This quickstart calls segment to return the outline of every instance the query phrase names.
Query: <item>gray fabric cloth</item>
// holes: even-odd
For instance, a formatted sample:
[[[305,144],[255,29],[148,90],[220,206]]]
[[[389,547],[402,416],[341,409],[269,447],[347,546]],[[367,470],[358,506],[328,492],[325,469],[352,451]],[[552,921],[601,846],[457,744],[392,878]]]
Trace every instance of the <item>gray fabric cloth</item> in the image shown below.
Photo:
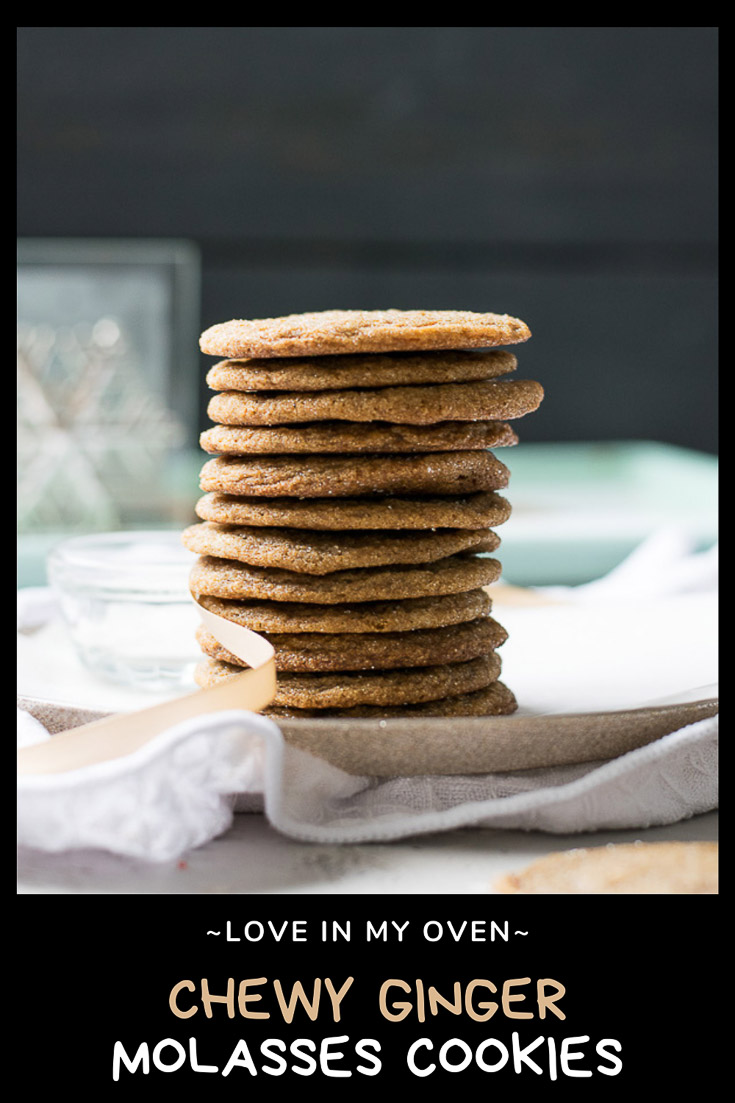
[[[191,720],[166,731],[131,756],[64,774],[19,779],[19,843],[53,851],[90,847],[157,861],[172,858],[225,831],[231,822],[235,793],[263,789],[266,814],[276,829],[298,840],[345,843],[392,839],[475,825],[566,833],[670,823],[717,807],[717,717],[700,721],[609,762],[480,776],[377,779],[352,776],[286,743],[275,723],[247,712],[228,712]],[[25,729],[37,723],[26,715],[20,725]]]

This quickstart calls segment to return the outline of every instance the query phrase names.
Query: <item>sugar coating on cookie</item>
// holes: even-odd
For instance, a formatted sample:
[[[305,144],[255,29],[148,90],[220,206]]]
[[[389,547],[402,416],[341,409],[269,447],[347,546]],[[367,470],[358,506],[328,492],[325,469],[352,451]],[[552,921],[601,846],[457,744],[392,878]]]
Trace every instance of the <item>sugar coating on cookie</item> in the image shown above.
[[[718,893],[717,844],[709,842],[637,843],[577,849],[550,854],[517,873],[508,874],[497,883],[496,890],[503,893],[534,894],[712,894]]]
[[[475,348],[507,345],[526,341],[532,334],[523,321],[505,314],[460,311],[406,310],[389,309],[385,310],[331,310],[265,319],[233,320],[211,326],[200,337],[200,348],[205,353],[230,358],[254,357],[259,358]]]

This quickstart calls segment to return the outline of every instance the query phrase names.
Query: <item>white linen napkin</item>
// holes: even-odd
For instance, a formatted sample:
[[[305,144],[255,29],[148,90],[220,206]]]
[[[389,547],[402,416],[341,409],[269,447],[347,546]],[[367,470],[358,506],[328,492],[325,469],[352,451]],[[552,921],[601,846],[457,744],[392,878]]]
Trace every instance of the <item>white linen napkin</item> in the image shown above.
[[[355,777],[286,743],[275,722],[249,712],[218,712],[171,727],[132,755],[63,774],[19,778],[19,842],[49,852],[92,847],[153,861],[170,860],[228,830],[238,798],[262,792],[265,811],[273,827],[294,838],[325,843],[379,841],[473,825],[564,833],[667,824],[717,807],[717,717],[698,722],[608,762],[482,775],[388,778]],[[631,661],[640,677],[632,693],[644,692],[643,700],[623,701],[614,681],[606,699],[596,690],[597,708],[631,707],[649,697],[678,695],[679,691],[714,681],[714,592],[716,585],[716,550],[693,554],[683,534],[669,531],[655,535],[604,580],[575,588],[546,588],[542,593],[567,602],[593,625],[593,609],[612,605],[607,625],[621,623],[621,639],[631,638]],[[582,697],[593,690],[592,665],[599,667],[602,651],[587,643],[575,651],[581,710],[590,706]],[[666,655],[649,654],[647,641],[633,645],[646,608],[649,624],[663,623]],[[29,714],[19,713],[19,743],[48,738],[48,733]],[[40,624],[49,613],[48,592],[36,591],[28,597],[28,613]],[[565,707],[551,685],[537,697],[543,712]],[[514,639],[514,663],[523,682],[523,626]],[[558,607],[571,639],[581,623],[567,607]],[[507,679],[524,703],[523,685],[508,672]],[[691,626],[695,609],[699,612],[693,649]],[[618,640],[613,638],[608,657],[619,656]],[[711,686],[692,697],[714,695]],[[531,662],[526,661],[526,678],[532,677]],[[21,598],[21,625],[27,624]],[[614,632],[604,631],[603,647]]]

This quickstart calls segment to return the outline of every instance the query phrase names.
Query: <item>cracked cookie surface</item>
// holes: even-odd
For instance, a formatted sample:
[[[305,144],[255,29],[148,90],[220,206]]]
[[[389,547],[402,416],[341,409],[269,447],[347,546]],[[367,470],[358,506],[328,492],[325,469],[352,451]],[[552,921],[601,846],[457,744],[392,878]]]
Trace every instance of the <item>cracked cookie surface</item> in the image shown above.
[[[532,335],[524,321],[505,314],[485,313],[450,310],[389,310],[331,310],[263,319],[236,319],[210,326],[201,336],[199,344],[202,352],[229,358],[260,358],[431,350],[448,350],[508,345],[526,341]]]

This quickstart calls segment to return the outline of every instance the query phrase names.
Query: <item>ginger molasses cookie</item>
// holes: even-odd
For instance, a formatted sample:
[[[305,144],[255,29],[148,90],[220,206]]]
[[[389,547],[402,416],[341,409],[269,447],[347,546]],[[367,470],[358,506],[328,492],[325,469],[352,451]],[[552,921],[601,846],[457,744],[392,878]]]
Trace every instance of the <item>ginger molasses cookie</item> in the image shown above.
[[[375,455],[371,453],[354,456],[283,456],[248,458],[234,457],[217,457],[204,464],[200,477],[201,489],[245,496],[321,498],[334,496],[341,497],[378,493],[396,493],[463,494],[504,488],[509,481],[509,470],[491,452],[479,451]]]
[[[257,600],[244,601],[230,600],[200,594],[197,599],[207,610],[252,630],[268,634],[347,634],[404,633],[414,630],[429,629],[461,624],[489,615],[492,603],[486,590],[479,588],[461,593],[401,600],[325,605],[281,601]]]
[[[497,892],[523,894],[718,894],[718,848],[715,842],[674,842],[670,843],[639,843],[583,848],[549,854],[519,872],[506,875],[496,885]]]
[[[213,492],[203,496],[196,504],[196,513],[201,519],[234,525],[287,526],[323,530],[470,528],[470,529],[497,527],[511,516],[511,506],[507,499],[495,492],[481,492],[464,496],[380,497],[310,499],[278,498],[250,498]]]
[[[275,567],[315,575],[326,575],[337,570],[403,563],[424,563],[442,559],[461,551],[494,551],[501,541],[493,531],[465,529],[411,532],[316,532],[289,528],[241,527],[224,527],[212,522],[203,522],[186,529],[182,535],[183,544],[193,552],[262,567]]]
[[[476,382],[309,392],[219,393],[209,401],[208,412],[209,420],[229,426],[264,426],[330,420],[361,422],[383,421],[400,424],[425,425],[443,421],[504,420],[519,418],[538,408],[545,394],[540,384],[531,380],[485,380]]]
[[[265,634],[275,650],[276,667],[280,671],[304,673],[311,672],[377,670],[436,665],[468,661],[486,655],[500,646],[508,638],[505,629],[493,618],[481,617],[469,623],[439,628],[401,632],[337,634],[315,633]],[[203,627],[199,627],[196,637],[203,652],[214,659],[236,666],[246,665],[224,647]]]
[[[265,599],[276,601],[334,604],[401,600],[411,598],[460,593],[493,583],[500,577],[501,566],[496,559],[460,553],[436,562],[419,565],[399,565],[336,571],[327,575],[307,575],[288,570],[256,567],[223,559],[204,557],[196,562],[190,574],[190,587],[194,593],[229,599]]]
[[[496,421],[447,421],[425,426],[400,425],[383,422],[352,423],[323,421],[299,426],[238,427],[219,425],[204,431],[200,437],[201,447],[210,454],[252,455],[257,454],[342,453],[380,452],[385,453],[478,450],[515,445],[519,440],[508,423]]]
[[[464,662],[433,666],[369,672],[345,672],[338,674],[295,674],[283,673],[279,676],[276,694],[272,704],[276,707],[305,708],[348,708],[360,705],[401,705],[429,701],[479,690],[497,680],[501,667],[501,660],[494,652],[487,656]],[[215,683],[243,669],[209,658],[196,666],[195,679],[201,687]]]
[[[272,717],[285,719],[374,718],[450,717],[493,716],[507,715],[515,712],[518,706],[514,694],[504,683],[498,680],[484,688],[470,693],[447,697],[419,704],[386,706],[360,706],[343,709],[304,709],[270,706],[264,711]]]
[[[266,319],[234,320],[212,326],[200,336],[200,348],[205,353],[230,358],[261,358],[474,348],[500,346],[526,341],[531,335],[527,324],[508,315],[462,311],[390,310],[332,310]]]
[[[217,391],[316,391],[368,386],[373,387],[407,384],[460,382],[497,377],[514,371],[517,366],[516,356],[506,350],[491,349],[475,352],[460,351],[417,353],[397,353],[392,355],[332,356],[277,360],[226,360],[214,365],[205,377],[210,388]]]

